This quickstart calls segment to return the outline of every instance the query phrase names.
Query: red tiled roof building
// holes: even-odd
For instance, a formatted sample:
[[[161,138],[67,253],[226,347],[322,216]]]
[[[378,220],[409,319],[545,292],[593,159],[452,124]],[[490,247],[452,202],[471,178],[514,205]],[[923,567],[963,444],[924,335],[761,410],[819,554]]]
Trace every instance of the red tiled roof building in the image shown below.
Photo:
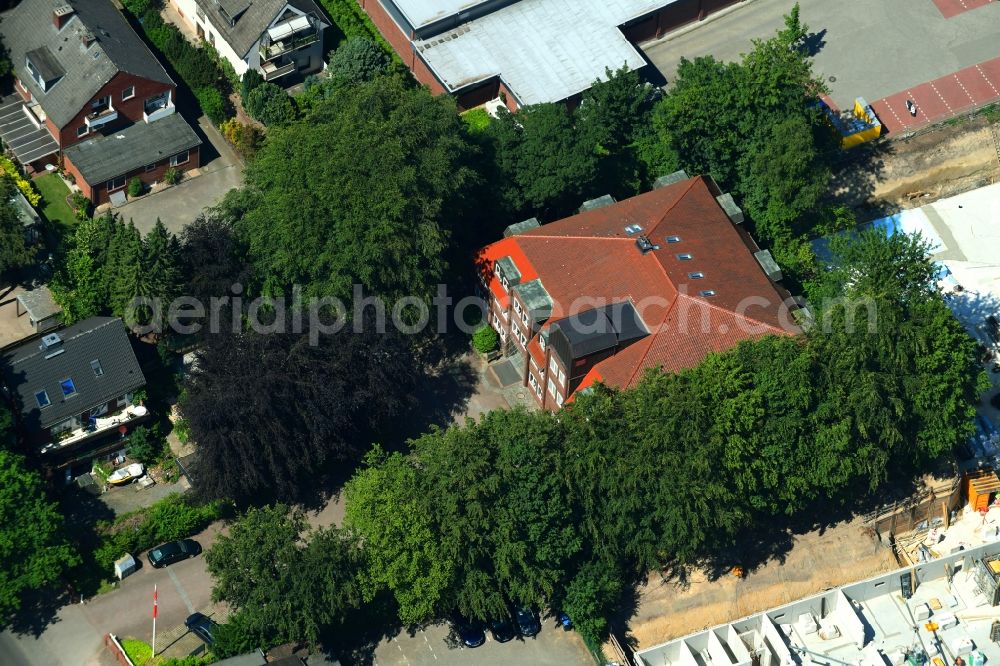
[[[488,302],[488,321],[499,333],[505,354],[520,359],[523,381],[543,408],[558,409],[577,392],[599,381],[620,388],[632,387],[649,367],[675,371],[697,365],[708,353],[728,350],[744,340],[799,333],[790,312],[788,294],[775,283],[782,276],[767,251],[760,251],[740,225],[743,214],[728,195],[721,194],[710,177],[688,178],[681,172],[665,178],[655,190],[617,203],[608,197],[586,203],[579,214],[542,226],[533,219],[507,228],[505,238],[480,250],[476,262]]]

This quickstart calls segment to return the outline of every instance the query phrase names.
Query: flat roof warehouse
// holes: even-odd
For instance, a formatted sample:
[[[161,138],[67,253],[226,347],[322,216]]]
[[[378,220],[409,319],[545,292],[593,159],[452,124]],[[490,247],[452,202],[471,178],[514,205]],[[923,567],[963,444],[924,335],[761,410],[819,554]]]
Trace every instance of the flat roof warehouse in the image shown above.
[[[644,58],[622,33],[620,27],[677,1],[673,0],[523,0],[512,2],[473,2],[467,0],[395,0],[395,6],[411,25],[415,36],[413,46],[436,77],[452,93],[499,76],[521,105],[558,101],[569,98],[589,88],[596,79],[604,80],[607,68],[639,69],[646,64]]]

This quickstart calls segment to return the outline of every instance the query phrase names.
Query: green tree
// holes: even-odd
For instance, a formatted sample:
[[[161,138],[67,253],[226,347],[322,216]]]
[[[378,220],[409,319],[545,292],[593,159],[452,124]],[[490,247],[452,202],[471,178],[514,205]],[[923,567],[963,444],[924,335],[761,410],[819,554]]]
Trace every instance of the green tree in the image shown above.
[[[576,128],[574,114],[562,103],[527,105],[513,115],[504,109],[489,127],[489,134],[495,146],[496,163],[501,177],[501,193],[509,209],[519,214],[533,212],[553,218],[566,214],[578,208],[597,176],[598,156],[591,138]]]
[[[612,153],[623,149],[635,140],[642,129],[648,122],[656,92],[655,87],[644,81],[637,72],[624,66],[616,72],[607,67],[605,79],[596,81],[583,95],[581,104],[577,113],[579,131],[585,134],[605,151]]]
[[[430,298],[444,273],[449,229],[456,215],[454,202],[472,175],[465,163],[469,147],[461,137],[460,124],[452,99],[432,96],[427,90],[408,88],[394,79],[383,77],[372,82],[348,88],[315,111],[306,121],[271,131],[266,144],[247,168],[245,189],[229,193],[219,213],[234,221],[238,234],[248,247],[250,261],[262,291],[269,294],[286,293],[296,283],[309,295],[332,296],[351,304],[354,284],[363,285],[367,293],[390,299],[412,295]]]
[[[164,448],[164,441],[159,435],[155,426],[151,429],[144,426],[137,426],[129,436],[128,445],[128,449],[129,455],[145,464],[149,464],[155,462],[163,454]]]
[[[284,125],[293,121],[296,116],[296,110],[291,98],[281,87],[269,82],[259,84],[252,89],[244,100],[244,108],[250,116],[270,127]]]
[[[4,562],[0,569],[0,626],[4,625],[10,616],[21,608],[24,595],[31,590],[40,590],[59,581],[64,573],[79,563],[79,556],[66,541],[63,519],[55,503],[47,499],[42,479],[33,471],[27,469],[22,458],[0,448],[0,561]]]
[[[158,217],[156,223],[143,242],[144,257],[143,262],[145,269],[149,296],[160,299],[165,310],[170,302],[180,294],[182,261],[180,240],[168,231]]]
[[[246,100],[250,93],[256,88],[265,82],[264,77],[254,68],[249,68],[243,75],[241,79],[241,84],[240,91],[241,99]]]
[[[386,52],[377,44],[373,41],[364,37],[354,36],[347,39],[332,53],[328,61],[328,70],[330,78],[340,84],[354,84],[369,81],[388,72],[391,62]]]
[[[145,254],[141,234],[131,220],[126,225],[117,217],[114,224],[114,232],[108,252],[108,261],[105,274],[108,286],[108,305],[112,313],[118,316],[137,317],[141,320],[145,314],[140,312],[131,313],[136,298],[150,296],[149,277],[145,269]]]
[[[51,284],[53,296],[62,309],[62,317],[67,324],[107,312],[109,299],[109,275],[108,266],[110,249],[117,225],[116,218],[107,215],[96,218],[81,219],[70,241],[70,247],[63,264],[57,272]]]
[[[289,641],[305,640],[316,645],[322,628],[339,624],[348,610],[356,606],[359,600],[356,587],[357,547],[336,529],[320,530],[308,536],[303,515],[282,504],[274,506],[250,510],[233,523],[229,535],[222,535],[204,557],[214,580],[213,599],[226,601],[236,610],[222,630],[221,654],[232,654]]]
[[[10,182],[5,179],[0,185],[0,274],[26,266],[31,262],[32,253],[25,241],[25,228],[11,199],[15,194],[16,190]]]

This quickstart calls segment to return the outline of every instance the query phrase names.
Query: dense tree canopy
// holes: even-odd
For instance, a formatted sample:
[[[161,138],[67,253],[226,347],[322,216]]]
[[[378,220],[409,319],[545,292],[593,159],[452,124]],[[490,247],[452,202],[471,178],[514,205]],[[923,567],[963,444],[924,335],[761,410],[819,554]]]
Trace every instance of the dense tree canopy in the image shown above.
[[[302,514],[280,504],[251,510],[232,524],[229,535],[223,535],[205,555],[208,568],[214,579],[213,599],[227,602],[235,611],[220,630],[214,650],[222,656],[244,653],[260,647],[304,639],[316,644],[322,628],[341,623],[345,612],[359,603],[356,578],[358,558],[356,546],[335,529],[322,530],[309,534]]]
[[[27,469],[21,457],[0,447],[0,627],[5,625],[9,617],[21,607],[23,595],[30,590],[38,590],[59,581],[61,576],[79,562],[76,552],[66,541],[62,515],[58,511],[56,504],[47,498],[43,482],[36,472]]]
[[[10,198],[17,192],[8,179],[1,179],[0,184],[0,274],[25,266],[31,261],[32,255],[25,242],[25,230],[17,211]],[[0,53],[0,69],[2,69],[3,57]]]
[[[223,318],[221,333],[207,336],[187,388],[187,396],[182,406],[192,439],[198,443],[198,456],[193,469],[199,491],[211,498],[227,498],[242,503],[260,503],[273,499],[300,500],[315,489],[309,483],[333,462],[355,459],[378,431],[379,423],[400,413],[407,404],[409,391],[417,371],[404,339],[394,333],[354,333],[349,326],[337,334],[320,335],[313,345],[307,333],[228,332],[233,324]],[[291,312],[283,331],[291,330]]]
[[[159,299],[165,308],[180,292],[182,279],[180,244],[158,219],[153,229],[144,240],[131,220],[126,224],[115,213],[83,221],[76,228],[63,264],[52,284],[53,296],[62,308],[64,320],[71,323],[91,316],[110,314],[117,316],[130,315],[135,298]],[[144,312],[137,312],[140,320]]]
[[[391,298],[406,295],[428,297],[446,268],[442,254],[447,249],[452,202],[469,179],[470,171],[464,164],[468,151],[452,99],[432,96],[427,90],[407,88],[394,79],[384,77],[348,88],[317,108],[305,121],[270,132],[267,143],[247,169],[245,190],[232,193],[222,205],[248,247],[259,288],[268,294],[287,293],[293,284],[302,285],[307,295],[334,296],[350,302],[353,284],[363,284],[367,292]]]

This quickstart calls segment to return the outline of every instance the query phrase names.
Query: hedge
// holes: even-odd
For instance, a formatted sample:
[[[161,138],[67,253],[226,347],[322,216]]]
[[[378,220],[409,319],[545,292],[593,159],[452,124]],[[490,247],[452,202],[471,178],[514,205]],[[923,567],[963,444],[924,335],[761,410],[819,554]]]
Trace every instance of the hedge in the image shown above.
[[[185,538],[197,533],[222,516],[223,504],[218,502],[197,506],[176,492],[148,507],[118,517],[112,522],[102,521],[97,527],[101,542],[93,554],[102,572],[110,575],[114,561],[128,553],[135,555],[164,542]]]
[[[207,48],[194,46],[186,39],[177,27],[164,21],[156,8],[149,8],[143,13],[140,21],[144,31],[149,40],[171,65],[185,84],[193,93],[206,116],[217,126],[227,117],[227,105],[226,101],[231,81],[224,69],[220,67],[218,55]]]
[[[399,71],[409,71],[404,62],[382,35],[369,17],[355,0],[320,0],[320,3],[346,38],[358,36],[367,38],[379,44],[391,59],[393,63]]]

